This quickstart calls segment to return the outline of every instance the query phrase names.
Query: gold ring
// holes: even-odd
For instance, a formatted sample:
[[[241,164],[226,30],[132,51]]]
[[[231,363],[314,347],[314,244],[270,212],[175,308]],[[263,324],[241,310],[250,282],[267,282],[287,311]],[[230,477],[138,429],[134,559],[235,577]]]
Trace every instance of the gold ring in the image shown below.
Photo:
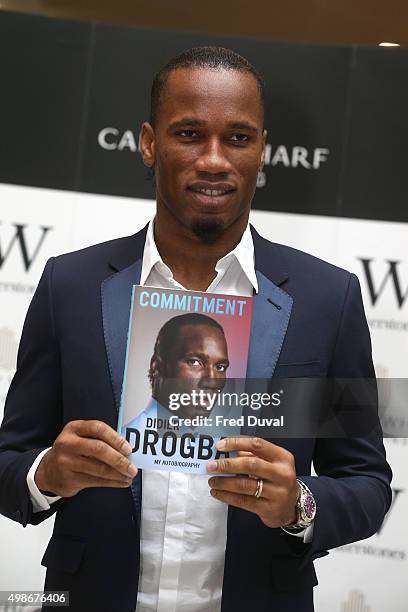
[[[260,478],[258,478],[257,481],[257,487],[255,491],[254,495],[256,498],[260,498],[262,494],[263,486],[263,480]]]

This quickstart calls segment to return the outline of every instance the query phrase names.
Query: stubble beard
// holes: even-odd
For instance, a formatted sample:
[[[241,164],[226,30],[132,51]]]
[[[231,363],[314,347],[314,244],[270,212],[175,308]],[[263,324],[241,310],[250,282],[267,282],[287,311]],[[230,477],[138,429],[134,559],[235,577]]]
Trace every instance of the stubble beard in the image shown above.
[[[206,244],[210,244],[215,242],[221,235],[224,232],[225,226],[223,221],[218,219],[204,218],[197,218],[192,220],[190,227],[195,235],[202,243]]]

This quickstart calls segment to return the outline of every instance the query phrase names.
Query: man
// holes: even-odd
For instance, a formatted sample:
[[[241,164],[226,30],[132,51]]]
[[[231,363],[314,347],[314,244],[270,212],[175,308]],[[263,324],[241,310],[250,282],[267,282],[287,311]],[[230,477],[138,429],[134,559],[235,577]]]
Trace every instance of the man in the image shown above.
[[[129,421],[129,411],[133,415],[137,406],[140,380],[139,373],[128,372],[128,377],[134,375],[136,379],[132,384],[136,392],[124,391],[123,410],[121,433],[130,443],[134,452],[139,449],[148,462],[143,464],[139,457],[139,467],[150,469],[151,465],[149,461],[169,457],[180,465],[184,464],[188,472],[205,474],[206,459],[220,455],[212,447],[206,434],[212,434],[219,438],[224,435],[222,429],[203,425],[198,432],[197,426],[192,426],[190,420],[197,418],[207,418],[211,415],[219,392],[225,388],[226,374],[229,365],[227,344],[223,328],[215,319],[201,313],[187,313],[170,318],[161,328],[156,340],[148,374],[152,390],[152,396],[146,408]],[[190,465],[192,458],[203,461],[200,471]],[[190,404],[185,401],[174,404],[174,400],[182,395],[190,397]],[[203,434],[204,446],[200,454],[200,434]],[[168,421],[173,417],[177,420],[173,424]],[[133,339],[137,349],[138,341],[137,337]],[[132,460],[137,464],[138,459],[136,455]],[[155,456],[152,455],[152,445],[155,449]],[[166,454],[162,454],[162,448],[166,448]],[[184,419],[189,420],[186,425]]]
[[[171,318],[161,328],[156,340],[148,374],[152,389],[152,397],[164,406],[169,407],[169,393],[187,393],[203,391],[213,394],[225,387],[226,373],[229,365],[227,344],[223,328],[215,319],[200,313],[188,313]],[[196,405],[192,404],[180,406],[177,412],[177,417],[190,418],[210,415],[207,402]]]
[[[158,208],[154,222],[138,234],[49,260],[29,310],[20,345],[17,372],[10,388],[0,438],[0,510],[23,524],[40,522],[56,511],[55,529],[42,562],[47,568],[46,589],[70,590],[72,610],[191,612],[208,611],[309,612],[313,610],[314,558],[326,555],[328,549],[372,535],[380,526],[391,502],[390,475],[379,428],[363,437],[348,439],[289,439],[275,443],[251,436],[225,440],[223,450],[239,450],[240,456],[211,464],[210,496],[206,477],[157,472],[134,473],[126,457],[131,450],[115,431],[123,373],[131,288],[134,281],[146,285],[255,296],[247,378],[328,376],[345,378],[374,377],[370,341],[357,277],[303,253],[264,240],[247,223],[258,174],[263,165],[265,141],[262,79],[247,61],[231,51],[217,48],[192,49],[170,61],[154,79],[151,119],[142,125],[141,150],[144,163],[155,172]],[[238,474],[237,478],[217,478],[218,473]],[[312,460],[318,477],[310,476]]]

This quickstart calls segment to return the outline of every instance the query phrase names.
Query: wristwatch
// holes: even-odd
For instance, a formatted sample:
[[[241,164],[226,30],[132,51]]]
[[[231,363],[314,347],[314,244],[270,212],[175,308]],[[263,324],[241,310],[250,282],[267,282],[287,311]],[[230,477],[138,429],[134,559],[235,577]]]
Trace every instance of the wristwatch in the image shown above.
[[[316,515],[316,503],[313,494],[310,490],[301,480],[297,479],[299,490],[296,506],[297,519],[296,523],[293,523],[284,527],[286,529],[305,529],[311,525]]]

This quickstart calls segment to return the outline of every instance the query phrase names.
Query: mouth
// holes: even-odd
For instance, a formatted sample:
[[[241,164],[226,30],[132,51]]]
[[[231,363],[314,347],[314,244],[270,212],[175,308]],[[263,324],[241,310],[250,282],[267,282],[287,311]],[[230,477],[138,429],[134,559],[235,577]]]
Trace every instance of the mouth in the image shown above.
[[[224,204],[230,199],[231,195],[236,189],[232,184],[200,184],[199,183],[188,186],[188,191],[191,192],[195,200],[202,205],[216,206]]]

